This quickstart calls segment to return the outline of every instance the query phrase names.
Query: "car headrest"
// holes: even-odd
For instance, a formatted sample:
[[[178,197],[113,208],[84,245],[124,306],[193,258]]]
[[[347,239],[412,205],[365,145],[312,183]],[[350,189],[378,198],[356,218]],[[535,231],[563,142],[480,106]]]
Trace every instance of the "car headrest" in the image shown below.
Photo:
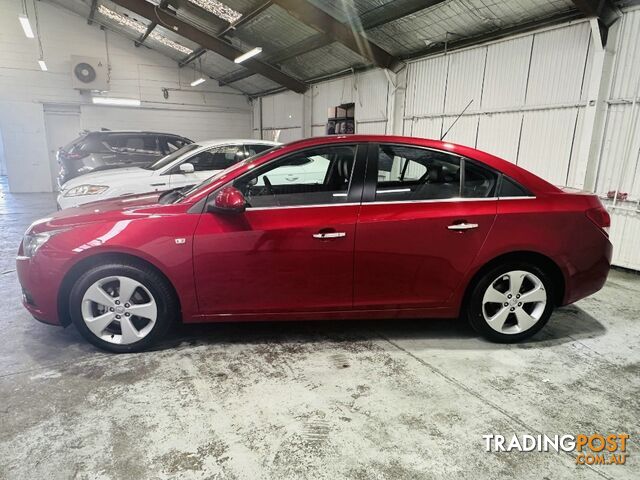
[[[440,165],[431,165],[428,169],[428,181],[431,183],[435,183],[442,182],[442,177],[443,177],[442,173],[443,167]]]

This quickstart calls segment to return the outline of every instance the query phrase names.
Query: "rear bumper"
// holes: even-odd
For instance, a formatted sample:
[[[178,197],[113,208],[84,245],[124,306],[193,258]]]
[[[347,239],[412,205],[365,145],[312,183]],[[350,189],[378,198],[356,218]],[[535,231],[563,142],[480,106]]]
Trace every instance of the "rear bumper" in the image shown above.
[[[565,273],[566,279],[565,291],[562,305],[571,304],[600,290],[605,284],[611,265],[613,247],[608,238],[602,235],[602,239],[598,244],[587,246],[577,246],[575,251],[572,255],[572,260],[568,265]]]
[[[16,261],[16,269],[22,289],[22,301],[25,308],[30,312],[33,317],[42,322],[53,325],[62,325],[58,316],[57,301],[57,295],[59,288],[59,280],[57,275],[52,275],[51,271],[42,268],[34,258],[18,257]]]

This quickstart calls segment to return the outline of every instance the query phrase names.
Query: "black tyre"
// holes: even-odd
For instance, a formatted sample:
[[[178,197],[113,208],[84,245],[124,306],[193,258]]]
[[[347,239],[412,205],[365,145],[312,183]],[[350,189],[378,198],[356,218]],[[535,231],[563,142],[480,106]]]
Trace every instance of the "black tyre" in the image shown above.
[[[72,288],[69,299],[69,311],[73,322],[85,339],[102,349],[118,353],[142,351],[148,348],[165,335],[169,327],[179,313],[178,303],[172,288],[165,278],[153,270],[142,266],[114,263],[93,267],[80,276]]]
[[[472,327],[479,333],[491,341],[502,343],[514,343],[530,337],[542,329],[549,319],[553,310],[554,289],[553,284],[548,274],[536,265],[524,262],[508,262],[490,269],[481,276],[472,287],[465,313]]]

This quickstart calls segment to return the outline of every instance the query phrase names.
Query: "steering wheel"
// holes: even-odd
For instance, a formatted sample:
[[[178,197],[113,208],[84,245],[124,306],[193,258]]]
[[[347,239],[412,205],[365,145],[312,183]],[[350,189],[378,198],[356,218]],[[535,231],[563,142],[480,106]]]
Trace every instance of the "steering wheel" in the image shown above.
[[[263,179],[265,186],[265,190],[267,194],[272,195],[273,193],[272,185],[270,181],[266,175],[263,175]]]

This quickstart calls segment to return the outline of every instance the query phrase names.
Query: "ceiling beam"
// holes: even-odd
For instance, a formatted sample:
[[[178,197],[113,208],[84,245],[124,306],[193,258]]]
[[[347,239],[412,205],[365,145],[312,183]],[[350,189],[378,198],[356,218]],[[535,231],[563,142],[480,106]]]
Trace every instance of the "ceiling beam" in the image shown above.
[[[138,40],[134,42],[135,46],[137,47],[141,46],[149,35],[150,35],[157,25],[157,22],[151,22],[144,33],[142,34]],[[168,2],[168,0],[162,0],[158,6],[160,8],[165,8]]]
[[[619,11],[615,8],[612,5],[608,0],[572,0],[577,10],[587,17],[597,17],[600,23],[606,27],[611,26],[620,16]]]
[[[442,3],[447,0],[396,0],[364,13],[360,19],[360,30],[364,31],[377,27]],[[330,36],[323,33],[319,33],[292,46],[280,53],[265,58],[269,63],[277,65],[290,59],[333,43],[334,39]],[[249,77],[253,74],[245,69],[228,75],[222,78],[219,82],[221,86],[226,85]]]
[[[95,17],[95,13],[97,8],[97,0],[92,0],[92,2],[90,8],[90,12],[87,21],[89,25],[92,25]]]
[[[170,12],[158,8],[153,4],[146,1],[136,0],[111,0],[115,3],[151,21],[157,21],[167,28],[187,39],[232,61],[239,56],[245,53],[229,43],[209,34],[190,24],[178,18]],[[283,72],[272,66],[254,58],[250,58],[243,63],[245,67],[285,87],[298,93],[303,93],[307,88],[307,84]]]
[[[205,53],[206,53],[206,49],[201,47],[195,50],[184,58],[178,62],[179,67],[181,68],[187,65],[200,57]]]
[[[258,16],[266,10],[273,4],[271,0],[268,0],[262,4],[246,14],[239,18],[236,22],[228,24],[217,36],[221,37],[225,36],[231,33],[236,29],[252,20]]]
[[[379,67],[396,71],[403,67],[403,63],[398,59],[377,45],[371,42],[363,35],[337,20],[332,16],[305,0],[274,0],[272,1],[300,21],[327,35],[356,53],[367,59],[373,64]]]
[[[270,7],[273,3],[269,0],[252,11],[244,15],[234,23],[227,23],[227,26],[215,36],[219,38],[222,38],[234,32],[236,28],[248,22]],[[179,61],[179,66],[184,67],[194,60],[200,57],[206,51],[202,49],[198,49],[191,54]]]

